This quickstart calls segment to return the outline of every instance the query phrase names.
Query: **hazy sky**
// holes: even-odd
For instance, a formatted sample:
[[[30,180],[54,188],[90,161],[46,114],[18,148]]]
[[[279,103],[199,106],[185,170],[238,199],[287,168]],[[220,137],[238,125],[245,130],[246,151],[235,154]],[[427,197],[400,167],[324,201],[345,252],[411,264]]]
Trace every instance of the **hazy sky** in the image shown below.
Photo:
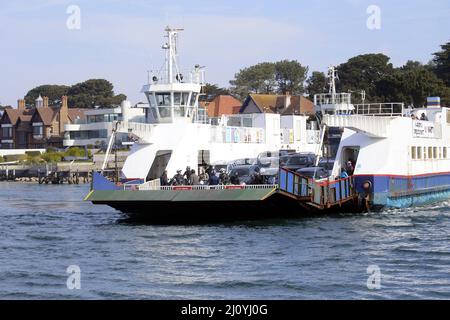
[[[329,65],[337,65],[358,54],[380,52],[390,56],[394,65],[400,65],[411,59],[428,62],[441,45],[450,40],[450,0],[340,0],[290,0],[239,0],[215,1],[193,0],[189,1],[115,0],[0,0],[0,103],[16,106],[16,100],[26,94],[29,89],[42,84],[72,84],[92,78],[106,78],[114,84],[116,93],[125,93],[133,103],[145,99],[139,91],[147,78],[147,70],[159,70],[164,61],[162,48],[165,25],[185,28],[180,40],[180,63],[186,69],[198,63],[207,67],[206,81],[228,87],[228,82],[240,68],[265,61],[276,61],[282,59],[296,59],[313,70],[325,71]],[[69,30],[65,24],[70,15],[66,11],[69,5],[78,5],[81,11],[81,29]],[[381,10],[381,30],[370,30],[365,23],[369,17],[367,7],[376,4]]]

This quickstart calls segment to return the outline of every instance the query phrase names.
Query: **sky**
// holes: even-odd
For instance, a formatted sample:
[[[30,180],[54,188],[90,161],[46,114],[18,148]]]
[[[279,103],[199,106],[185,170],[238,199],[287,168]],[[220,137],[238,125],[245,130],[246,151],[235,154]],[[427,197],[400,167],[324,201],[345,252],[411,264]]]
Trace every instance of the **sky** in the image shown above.
[[[206,82],[228,87],[229,82],[240,69],[262,62],[294,59],[309,67],[309,71],[326,71],[330,65],[337,65],[358,54],[381,53],[388,55],[395,66],[403,65],[408,59],[427,63],[443,44],[450,41],[450,0],[444,0],[272,0],[235,0],[219,1],[193,0],[189,1],[133,0],[0,0],[0,104],[16,106],[19,99],[36,86],[46,84],[60,84],[71,85],[92,78],[103,78],[113,82],[115,93],[125,93],[134,104],[146,99],[139,91],[147,79],[148,70],[159,70],[164,62],[164,53],[160,46],[165,42],[164,29],[166,25],[184,28],[179,41],[180,64],[182,69],[189,69],[196,64],[206,66]],[[79,8],[79,28],[73,28],[73,12],[67,9],[74,5]],[[379,8],[379,16],[372,8]]]

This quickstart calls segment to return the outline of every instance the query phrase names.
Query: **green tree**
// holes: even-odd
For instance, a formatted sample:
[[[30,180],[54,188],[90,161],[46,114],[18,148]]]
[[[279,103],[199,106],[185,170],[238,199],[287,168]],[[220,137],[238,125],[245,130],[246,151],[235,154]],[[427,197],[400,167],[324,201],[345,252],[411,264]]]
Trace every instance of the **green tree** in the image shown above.
[[[276,90],[277,81],[276,80],[276,71],[274,63],[264,62],[240,70],[236,75],[235,73],[235,79],[230,81],[231,86],[232,84],[231,92],[243,100],[250,93],[274,93]]]
[[[220,95],[227,95],[231,94],[229,89],[220,87],[216,84],[213,84],[207,83],[203,86],[202,91],[203,95],[199,99],[203,101],[206,100],[210,100],[214,98],[215,96]]]
[[[283,60],[275,63],[275,78],[277,82],[278,88],[277,92],[284,94],[288,92],[292,94],[303,94],[305,90],[304,89],[304,83],[306,79],[308,71],[308,67],[302,66],[298,61],[294,60]]]
[[[310,77],[308,78],[306,88],[306,92],[309,94],[310,98],[313,98],[315,94],[319,94],[323,93],[328,92],[327,87],[328,83],[325,74],[322,72],[314,71]]]
[[[25,97],[26,104],[30,105],[34,105],[36,100],[40,94],[42,97],[46,95],[49,99],[49,105],[59,104],[62,96],[68,94],[69,86],[61,85],[42,85],[28,91]]]
[[[76,84],[71,87],[68,92],[69,98],[69,107],[89,108],[96,107],[94,106],[107,107],[113,105],[117,105],[127,98],[122,94],[118,95],[114,95],[113,86],[109,81],[102,79],[91,79],[84,82]]]
[[[408,61],[405,65],[395,70],[377,83],[377,89],[380,96],[387,102],[404,102],[415,106],[416,107],[423,107],[426,103],[426,98],[432,96],[441,96],[443,106],[444,105],[449,102],[449,89],[442,80],[437,77],[430,69],[429,67],[416,61]]]
[[[446,86],[450,87],[450,42],[447,42],[447,43],[441,46],[441,51],[434,53],[434,57],[433,61],[434,65],[434,70],[437,76],[445,82]]]
[[[377,85],[379,81],[392,74],[394,71],[393,65],[389,62],[390,58],[383,54],[365,54],[363,55],[359,55],[350,59],[337,67],[339,80],[337,84],[337,90],[343,92],[347,92],[351,91],[358,92],[361,90],[366,90],[366,102],[375,102],[380,100],[377,90]],[[355,95],[355,101],[359,97]]]

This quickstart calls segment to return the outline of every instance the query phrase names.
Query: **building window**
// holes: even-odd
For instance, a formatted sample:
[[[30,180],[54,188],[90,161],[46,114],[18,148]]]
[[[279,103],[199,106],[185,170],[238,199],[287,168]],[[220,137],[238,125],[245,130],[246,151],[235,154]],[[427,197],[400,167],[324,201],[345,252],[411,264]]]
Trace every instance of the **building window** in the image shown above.
[[[33,135],[36,136],[43,136],[43,126],[33,126]]]
[[[4,139],[11,138],[12,138],[12,127],[2,127],[2,136]]]

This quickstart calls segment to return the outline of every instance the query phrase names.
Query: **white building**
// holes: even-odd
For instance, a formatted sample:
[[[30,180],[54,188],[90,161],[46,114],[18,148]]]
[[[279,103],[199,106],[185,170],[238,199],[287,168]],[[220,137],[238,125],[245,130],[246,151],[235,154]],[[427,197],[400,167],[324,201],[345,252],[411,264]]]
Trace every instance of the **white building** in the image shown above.
[[[113,130],[113,127],[117,121],[145,122],[146,114],[146,110],[148,110],[148,105],[144,104],[139,104],[133,107],[129,101],[123,101],[120,107],[95,109],[86,111],[85,113],[86,119],[80,120],[73,124],[69,124],[65,125],[65,135],[63,143],[64,147],[81,146],[106,146]],[[119,141],[126,139],[126,134],[118,137]]]

